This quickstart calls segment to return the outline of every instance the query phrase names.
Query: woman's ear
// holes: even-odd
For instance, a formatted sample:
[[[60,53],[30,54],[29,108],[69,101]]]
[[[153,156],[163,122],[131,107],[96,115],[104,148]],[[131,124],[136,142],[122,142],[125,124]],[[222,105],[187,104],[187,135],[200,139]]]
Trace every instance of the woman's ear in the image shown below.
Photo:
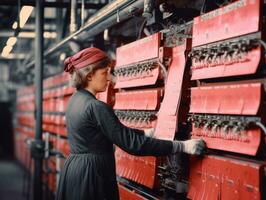
[[[88,81],[91,81],[92,79],[92,75],[93,74],[89,73],[86,78],[87,78]]]

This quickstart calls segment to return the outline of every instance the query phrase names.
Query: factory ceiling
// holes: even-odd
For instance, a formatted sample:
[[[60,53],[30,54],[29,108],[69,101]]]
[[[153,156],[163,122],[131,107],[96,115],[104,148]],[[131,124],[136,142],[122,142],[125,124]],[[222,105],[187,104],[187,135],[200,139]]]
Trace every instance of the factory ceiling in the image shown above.
[[[46,0],[43,2],[44,8],[44,51],[45,55],[44,78],[62,72],[62,62],[66,56],[72,54],[80,49],[91,45],[100,47],[108,51],[110,56],[115,58],[115,48],[120,45],[137,39],[143,35],[138,29],[144,24],[145,18],[138,14],[139,10],[137,6],[126,9],[126,2],[137,4],[144,1],[115,0],[117,1],[99,0]],[[20,85],[33,83],[34,77],[34,57],[35,19],[35,1],[31,0],[27,1],[23,0],[0,0],[0,66],[8,66],[9,70],[9,81]],[[195,0],[191,1],[185,0],[176,1],[172,0],[167,2],[171,9],[170,14],[178,21],[180,17],[186,20],[186,12],[195,13],[195,17],[199,13],[205,0]],[[107,11],[101,13],[106,23],[102,23],[101,16],[94,16],[98,11],[105,6],[112,5],[112,1],[123,6],[117,8],[114,13]],[[166,27],[160,23],[155,25],[151,25],[144,33],[148,34]],[[24,25],[20,27],[17,25],[24,21],[21,17],[23,10],[27,18]],[[65,43],[61,49],[57,48],[56,44]],[[158,6],[165,1],[156,1],[156,6]],[[92,26],[88,25],[93,21],[98,22]],[[80,32],[78,37],[72,35]],[[149,21],[146,26],[155,22]],[[216,0],[214,4],[219,4],[219,0]],[[87,26],[89,28],[79,31]],[[109,26],[105,32],[105,26]]]

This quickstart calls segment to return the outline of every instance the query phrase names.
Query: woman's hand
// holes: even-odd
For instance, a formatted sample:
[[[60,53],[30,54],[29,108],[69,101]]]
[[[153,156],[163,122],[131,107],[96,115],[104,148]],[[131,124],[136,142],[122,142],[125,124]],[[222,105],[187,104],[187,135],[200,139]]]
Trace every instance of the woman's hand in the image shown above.
[[[155,128],[150,128],[148,129],[144,129],[145,136],[148,137],[154,138]]]
[[[206,145],[203,139],[190,139],[192,140],[183,141],[183,145],[184,147],[183,152],[186,153],[194,155],[201,155],[206,147]]]
[[[181,152],[193,155],[201,155],[205,149],[206,147],[206,145],[203,139],[189,139],[191,140],[181,141],[173,141],[173,151],[171,152],[176,153]]]

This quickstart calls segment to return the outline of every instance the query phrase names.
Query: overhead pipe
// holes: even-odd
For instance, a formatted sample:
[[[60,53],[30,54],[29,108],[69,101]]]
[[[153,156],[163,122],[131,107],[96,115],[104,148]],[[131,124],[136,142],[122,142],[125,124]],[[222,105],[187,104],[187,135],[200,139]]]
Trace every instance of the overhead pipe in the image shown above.
[[[96,35],[114,25],[117,24],[117,11],[119,11],[119,18],[120,22],[121,22],[131,17],[134,13],[138,11],[143,10],[144,2],[144,0],[115,0],[101,9],[88,20],[86,24],[77,31],[72,34],[64,39],[53,47],[44,52],[44,57],[47,57],[51,55],[62,48],[64,45],[72,39],[75,38],[84,40],[85,39],[90,38]],[[30,68],[34,65],[34,61],[33,61],[26,65],[26,68]]]
[[[142,16],[149,19],[150,18],[153,16],[153,12],[155,4],[153,3],[155,3],[154,0],[144,0],[144,8]]]
[[[56,8],[65,8],[69,7],[69,2],[65,1],[61,2],[57,1],[58,2],[43,2],[43,6],[45,7]],[[84,5],[85,9],[99,9],[106,5],[105,3],[85,3]],[[0,2],[0,6],[17,6],[18,4],[18,0],[1,0]],[[36,6],[36,2],[33,0],[21,0],[21,6]],[[77,7],[80,8],[81,8],[82,4],[81,3],[77,3]]]
[[[71,6],[70,21],[70,32],[71,34],[77,31],[78,27],[77,22],[77,0],[71,0]]]

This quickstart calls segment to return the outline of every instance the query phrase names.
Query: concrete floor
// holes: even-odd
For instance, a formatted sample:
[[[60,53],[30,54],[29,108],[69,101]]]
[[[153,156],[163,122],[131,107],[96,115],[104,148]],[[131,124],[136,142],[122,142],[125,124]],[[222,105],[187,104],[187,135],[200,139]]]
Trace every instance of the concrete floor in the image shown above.
[[[25,181],[25,173],[21,166],[16,162],[11,160],[0,160],[0,199],[3,200],[25,200],[27,199],[25,194],[23,196],[23,188]],[[24,188],[24,193],[25,193],[25,189]]]

